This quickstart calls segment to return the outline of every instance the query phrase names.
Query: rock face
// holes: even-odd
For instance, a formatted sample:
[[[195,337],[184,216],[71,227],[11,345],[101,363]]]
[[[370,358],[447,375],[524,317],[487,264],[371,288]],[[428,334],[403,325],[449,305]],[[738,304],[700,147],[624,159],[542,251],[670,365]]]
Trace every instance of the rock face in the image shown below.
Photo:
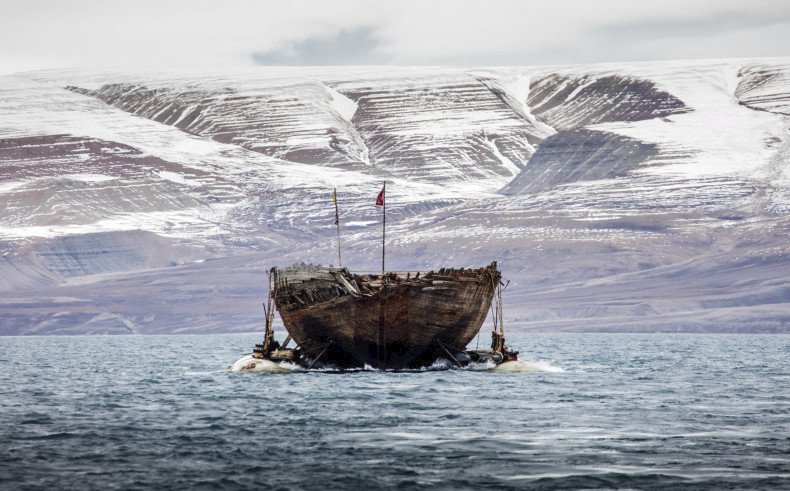
[[[387,268],[407,271],[480,265],[496,259],[510,283],[505,296],[506,325],[516,328],[561,330],[790,331],[790,265],[787,239],[790,222],[790,63],[786,60],[766,60],[653,63],[570,67],[432,68],[324,68],[258,69],[227,74],[157,75],[53,71],[0,76],[0,334],[152,333],[246,331],[261,329],[267,270],[297,262],[338,263],[332,189],[338,189],[343,265],[357,272],[380,269],[380,213],[373,203],[384,179],[387,183]]]
[[[607,75],[585,74],[579,75],[551,74],[537,79],[531,83],[529,97],[526,103],[539,118],[558,130],[565,130],[593,124],[617,121],[639,121],[679,114],[691,111],[681,100],[667,92],[657,89],[656,84],[649,80],[617,75]]]
[[[234,144],[267,155],[292,161],[313,164],[338,164],[368,160],[365,145],[349,121],[345,119],[353,110],[343,96],[319,83],[300,83],[283,86],[268,87],[263,90],[245,93],[233,88],[199,89],[165,86],[151,87],[133,84],[107,84],[94,91],[72,86],[67,88],[76,92],[95,97],[122,110],[198,135],[208,137],[220,142]]]
[[[352,121],[364,139],[370,152],[371,162],[397,176],[413,179],[442,182],[448,179],[472,181],[482,180],[507,181],[525,166],[534,149],[533,144],[540,141],[534,134],[534,129],[484,86],[466,75],[449,78],[424,78],[339,84],[339,89],[357,104],[358,108]]]
[[[735,94],[741,104],[750,108],[783,114],[790,115],[790,95],[787,88],[790,83],[790,65],[784,64],[769,66],[758,64],[744,66],[738,73],[739,81]]]
[[[507,195],[532,193],[560,185],[570,184],[580,181],[593,181],[626,176],[631,171],[637,169],[639,165],[657,156],[659,152],[657,145],[648,143],[611,133],[582,129],[559,132],[545,140],[530,160],[529,165],[500,192]]]

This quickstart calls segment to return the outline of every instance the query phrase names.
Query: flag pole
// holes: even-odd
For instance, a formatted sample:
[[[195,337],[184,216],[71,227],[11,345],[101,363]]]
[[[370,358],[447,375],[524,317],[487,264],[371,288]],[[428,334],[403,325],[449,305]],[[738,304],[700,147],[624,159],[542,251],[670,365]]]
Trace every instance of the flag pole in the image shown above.
[[[337,235],[338,257],[338,267],[342,268],[341,249],[341,244],[340,229],[338,207],[336,189],[334,187],[333,194],[333,199],[335,207],[335,223],[337,227]]]
[[[383,194],[383,205],[382,240],[382,280],[385,273],[385,245],[386,223],[386,181],[384,181],[382,192]]]

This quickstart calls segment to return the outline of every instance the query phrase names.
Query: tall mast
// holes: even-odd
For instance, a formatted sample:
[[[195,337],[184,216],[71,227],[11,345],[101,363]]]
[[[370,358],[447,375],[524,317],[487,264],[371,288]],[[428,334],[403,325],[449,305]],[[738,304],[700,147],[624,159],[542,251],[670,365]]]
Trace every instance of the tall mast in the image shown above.
[[[386,181],[384,181],[382,189],[379,194],[376,201],[376,206],[383,206],[382,235],[382,249],[381,282],[381,290],[378,298],[379,316],[377,343],[377,360],[379,368],[385,367],[387,362],[386,341],[384,338],[385,309],[384,300],[384,291],[386,287],[385,282],[385,242],[386,220]]]
[[[382,229],[382,282],[385,272],[385,245],[386,223],[386,181],[384,181],[382,191],[383,216]]]
[[[335,222],[337,229],[337,235],[338,257],[338,267],[342,267],[341,250],[340,226],[339,221],[338,205],[337,200],[336,187],[333,191],[333,200],[335,207]]]

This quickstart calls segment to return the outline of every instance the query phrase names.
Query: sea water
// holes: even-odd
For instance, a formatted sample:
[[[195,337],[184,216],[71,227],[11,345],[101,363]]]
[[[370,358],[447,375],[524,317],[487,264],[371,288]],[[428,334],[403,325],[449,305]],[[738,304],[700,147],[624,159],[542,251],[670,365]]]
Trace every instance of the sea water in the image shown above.
[[[0,337],[0,487],[11,489],[192,489],[280,488],[287,489],[453,488],[458,489],[538,488],[543,489],[613,488],[720,489],[790,488],[790,335],[635,335],[510,333],[507,343],[521,352],[522,363],[504,371],[483,367],[447,371],[440,365],[412,372],[282,370],[277,373],[235,373],[227,368],[260,341],[260,335],[93,337]]]

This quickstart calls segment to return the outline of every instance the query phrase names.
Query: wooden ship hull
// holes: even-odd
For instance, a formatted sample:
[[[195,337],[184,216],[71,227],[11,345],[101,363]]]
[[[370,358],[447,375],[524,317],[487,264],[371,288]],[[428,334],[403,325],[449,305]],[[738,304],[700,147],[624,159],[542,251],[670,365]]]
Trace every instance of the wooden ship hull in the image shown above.
[[[360,367],[369,366],[382,369],[412,368],[429,365],[441,357],[455,360],[478,333],[489,312],[494,295],[501,283],[501,276],[495,261],[488,266],[477,269],[442,269],[430,272],[380,275],[352,274],[345,268],[298,265],[281,269],[273,268],[270,273],[271,297],[291,338],[297,343],[300,358],[343,367]]]

